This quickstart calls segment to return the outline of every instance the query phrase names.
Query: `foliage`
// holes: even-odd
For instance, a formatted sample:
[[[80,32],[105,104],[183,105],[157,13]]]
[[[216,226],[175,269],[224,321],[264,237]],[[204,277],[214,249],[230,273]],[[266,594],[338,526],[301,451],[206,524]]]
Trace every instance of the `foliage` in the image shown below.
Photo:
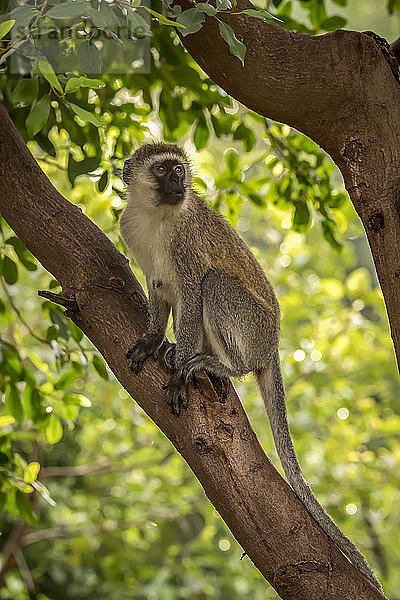
[[[276,597],[245,557],[239,566],[240,548],[210,505],[190,472],[165,439],[131,401],[72,322],[65,320],[57,307],[36,297],[33,290],[44,287],[57,290],[56,283],[40,268],[28,270],[21,264],[13,244],[5,243],[1,251],[17,266],[18,280],[4,284],[4,308],[1,314],[3,354],[2,371],[5,400],[1,413],[2,490],[5,507],[2,528],[7,539],[22,516],[30,523],[21,548],[34,580],[37,596],[47,598],[186,598],[229,597],[245,592],[255,598]],[[305,234],[292,231],[290,215],[284,207],[269,205],[268,212],[246,202],[237,221],[238,231],[245,237],[278,290],[283,315],[281,351],[292,431],[302,465],[320,500],[386,578],[386,588],[394,599],[398,589],[399,503],[394,490],[398,489],[399,457],[399,388],[384,307],[360,225],[347,203],[341,208],[344,246],[339,262],[336,251],[322,241],[321,228],[311,227]],[[83,175],[72,197],[110,236],[118,239],[110,203],[112,188],[102,193],[95,191],[96,182]],[[263,409],[251,378],[236,385],[268,455],[279,465]],[[0,598],[27,599],[26,571],[14,568],[6,575],[6,587],[0,590]],[[66,173],[49,164],[48,173],[59,189],[68,188]],[[202,172],[210,171],[215,161],[211,152],[203,153]],[[14,310],[29,317],[30,332]],[[13,236],[3,222],[4,240]],[[33,258],[25,251],[24,260],[36,264]],[[227,161],[236,164],[233,154]],[[16,390],[10,402],[10,389]]]
[[[235,10],[235,2],[201,3],[182,13],[165,3],[156,10],[139,1],[87,2],[80,0],[58,4],[50,0],[39,5],[28,2],[12,10],[3,2],[4,19],[0,26],[1,54],[14,68],[0,73],[0,96],[25,140],[56,188],[85,211],[123,251],[117,224],[125,198],[120,175],[124,157],[151,136],[181,142],[196,158],[195,186],[236,226],[258,256],[278,291],[283,313],[281,349],[292,429],[301,463],[320,500],[384,576],[388,593],[399,598],[399,501],[397,493],[399,467],[399,390],[384,308],[360,225],[352,212],[332,162],[314,142],[285,125],[275,124],[239,106],[204,74],[180,45],[169,20],[177,17],[182,34],[192,34],[208,17],[219,19],[219,28],[233,55],[245,61],[246,49],[220,18],[223,12]],[[0,598],[54,600],[58,598],[223,598],[246,593],[255,598],[276,597],[246,559],[239,563],[241,550],[207,502],[189,470],[171,450],[169,443],[127,397],[95,349],[55,304],[37,299],[33,290],[45,287],[59,292],[58,282],[49,277],[5,222],[1,220],[0,381],[0,467],[3,543],[10,539],[21,521],[27,528],[0,594]],[[329,13],[323,0],[274,1],[245,12],[248,18],[274,19],[278,25],[314,34],[344,26],[344,18]],[[267,452],[276,458],[263,410],[251,380],[237,385]],[[28,46],[37,44],[40,33],[62,31],[66,34],[65,60],[72,47],[77,61],[61,72],[49,46],[39,44],[40,54],[29,57]],[[127,70],[123,55],[133,44],[137,59]],[[388,11],[398,10],[397,2],[389,1]],[[334,0],[339,12],[347,0]],[[96,44],[97,33],[102,32],[104,45]]]

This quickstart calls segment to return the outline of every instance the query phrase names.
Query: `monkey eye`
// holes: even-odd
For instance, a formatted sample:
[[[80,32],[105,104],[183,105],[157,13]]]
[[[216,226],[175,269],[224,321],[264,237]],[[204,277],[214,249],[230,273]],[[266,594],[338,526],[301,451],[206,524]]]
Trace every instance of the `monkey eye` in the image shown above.
[[[183,173],[183,167],[181,165],[177,165],[174,167],[174,171],[179,175],[182,175]]]
[[[166,173],[166,167],[164,165],[160,164],[159,164],[155,166],[155,172],[160,175],[162,175]]]

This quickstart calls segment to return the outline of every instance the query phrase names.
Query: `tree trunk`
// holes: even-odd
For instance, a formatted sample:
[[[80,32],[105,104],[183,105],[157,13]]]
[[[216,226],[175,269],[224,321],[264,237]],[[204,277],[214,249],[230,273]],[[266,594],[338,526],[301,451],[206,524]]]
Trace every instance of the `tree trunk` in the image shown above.
[[[246,106],[262,115],[290,125],[305,133],[330,154],[343,175],[346,187],[366,230],[387,309],[398,365],[400,363],[400,91],[397,60],[386,41],[371,32],[338,31],[315,37],[286,30],[245,15],[225,14],[219,17],[233,28],[237,37],[248,47],[244,65],[230,54],[228,47],[221,36],[215,19],[206,17],[206,23],[198,33],[180,38],[187,50],[209,76],[228,93]],[[252,6],[246,0],[239,0],[236,12]],[[184,10],[192,6],[187,0],[175,0]],[[392,51],[398,51],[398,40],[392,46]]]
[[[92,341],[105,358],[119,381],[154,421],[180,452],[202,484],[206,493],[252,561],[283,599],[309,600],[323,597],[327,600],[377,600],[383,597],[343,556],[311,517],[291,489],[273,467],[260,446],[238,398],[232,388],[226,401],[222,404],[208,384],[190,394],[190,408],[179,417],[172,416],[166,404],[162,386],[169,376],[159,363],[149,360],[138,377],[131,373],[125,353],[131,342],[143,333],[146,320],[146,301],[142,290],[129,268],[127,261],[110,241],[79,209],[68,202],[55,190],[34,160],[1,104],[0,107],[0,212],[20,238],[40,261],[62,284],[64,297],[58,301],[67,307],[67,313]]]

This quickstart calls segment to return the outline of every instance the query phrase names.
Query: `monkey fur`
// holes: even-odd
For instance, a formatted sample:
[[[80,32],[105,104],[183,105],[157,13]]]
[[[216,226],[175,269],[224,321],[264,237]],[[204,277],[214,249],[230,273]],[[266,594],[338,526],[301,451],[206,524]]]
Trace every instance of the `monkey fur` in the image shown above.
[[[265,405],[278,454],[288,480],[301,501],[326,533],[361,572],[381,591],[381,586],[362,553],[343,533],[318,502],[303,475],[296,456],[288,425],[278,348],[280,333],[280,310],[273,289],[256,259],[235,231],[220,214],[193,190],[190,167],[184,151],[175,144],[154,143],[142,145],[125,163],[123,177],[128,193],[128,204],[121,218],[121,234],[136,261],[146,276],[149,295],[149,324],[146,334],[131,346],[127,354],[133,372],[138,373],[149,356],[156,355],[165,343],[165,332],[169,316],[172,309],[176,344],[168,347],[164,359],[173,371],[166,388],[167,399],[173,414],[179,415],[181,408],[188,407],[188,385],[199,372],[205,371],[216,388],[228,377],[239,377],[254,371]]]

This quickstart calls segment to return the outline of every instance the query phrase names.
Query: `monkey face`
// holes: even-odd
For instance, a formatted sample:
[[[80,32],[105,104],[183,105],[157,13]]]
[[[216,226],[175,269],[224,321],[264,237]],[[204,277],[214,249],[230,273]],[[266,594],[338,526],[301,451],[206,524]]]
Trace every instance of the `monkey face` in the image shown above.
[[[176,159],[172,158],[153,163],[150,168],[150,172],[154,178],[157,184],[157,199],[160,204],[176,205],[182,202],[185,196],[185,168],[183,164]]]

